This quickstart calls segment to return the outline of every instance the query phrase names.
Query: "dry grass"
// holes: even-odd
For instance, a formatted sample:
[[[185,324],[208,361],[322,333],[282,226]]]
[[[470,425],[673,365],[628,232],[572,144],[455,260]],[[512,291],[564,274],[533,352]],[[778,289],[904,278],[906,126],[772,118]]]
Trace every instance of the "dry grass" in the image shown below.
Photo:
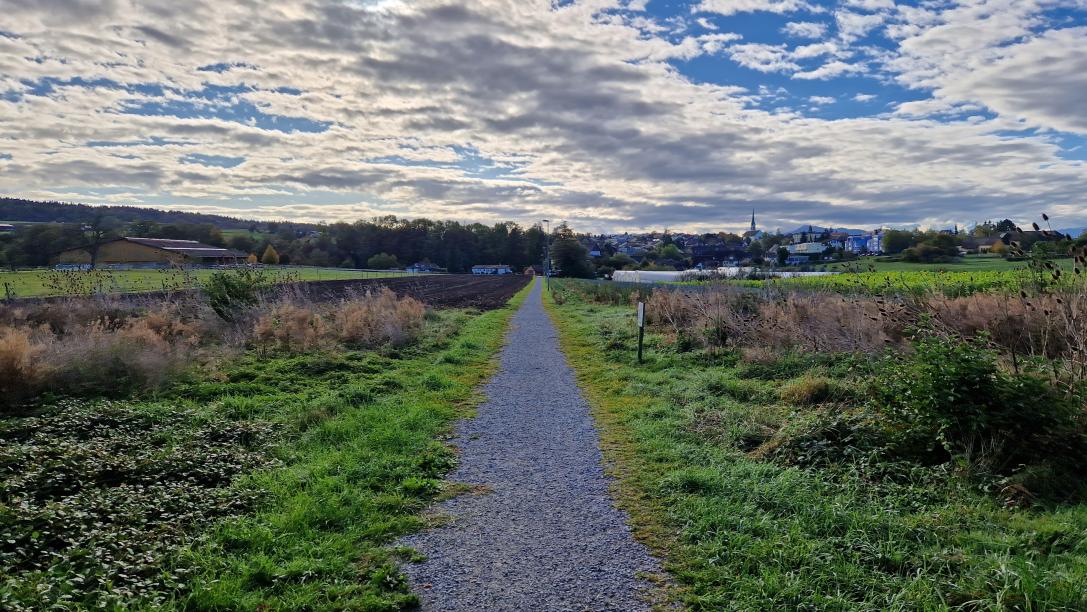
[[[407,344],[418,338],[423,328],[426,307],[420,302],[411,298],[399,298],[389,289],[383,288],[375,293],[367,293],[342,302],[333,313],[334,333],[339,341],[350,346],[371,347],[387,343],[397,346]]]
[[[45,392],[66,395],[112,395],[160,389],[188,369],[227,357],[249,345],[266,352],[303,352],[334,347],[371,348],[386,344],[401,346],[415,341],[424,329],[425,305],[411,298],[401,299],[387,289],[335,303],[317,304],[288,293],[241,314],[233,324],[222,320],[201,300],[143,302],[132,300],[78,300],[5,308],[0,313],[0,409],[12,409]]]
[[[891,300],[878,297],[846,297],[833,293],[803,293],[759,294],[728,288],[697,293],[657,290],[647,300],[648,320],[685,351],[698,345],[705,348],[731,347],[764,352],[844,352],[881,353],[887,346],[908,351],[910,331],[922,326],[939,335],[965,339],[984,337],[1017,371],[1025,358],[1044,358],[1054,370],[1054,378],[1079,379],[1087,378],[1087,286],[1083,284],[1048,293],[982,293],[953,298],[935,294]]]

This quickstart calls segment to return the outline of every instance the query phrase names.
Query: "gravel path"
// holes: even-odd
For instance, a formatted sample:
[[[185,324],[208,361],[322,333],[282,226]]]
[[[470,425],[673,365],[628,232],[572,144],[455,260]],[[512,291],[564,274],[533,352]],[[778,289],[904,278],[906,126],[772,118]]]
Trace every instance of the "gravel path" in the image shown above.
[[[633,538],[622,514],[609,499],[596,430],[572,372],[559,348],[556,331],[543,309],[539,281],[513,319],[497,375],[485,386],[486,400],[480,407],[476,418],[464,421],[458,429],[459,465],[450,478],[454,481],[483,486],[484,493],[462,495],[439,505],[436,510],[451,517],[450,524],[413,535],[402,542],[428,556],[425,562],[404,567],[426,610],[644,610],[651,585],[639,577],[639,573],[660,574],[658,563]]]

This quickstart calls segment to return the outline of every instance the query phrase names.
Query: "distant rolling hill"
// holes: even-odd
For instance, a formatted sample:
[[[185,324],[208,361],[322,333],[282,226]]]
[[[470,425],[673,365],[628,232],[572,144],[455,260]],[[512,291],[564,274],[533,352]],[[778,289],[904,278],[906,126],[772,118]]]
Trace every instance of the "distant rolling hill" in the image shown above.
[[[0,222],[13,223],[79,223],[90,224],[99,216],[124,224],[142,221],[147,221],[163,224],[211,224],[223,230],[244,230],[256,225],[265,225],[261,222],[225,216],[130,206],[95,206],[56,202],[41,202],[15,198],[0,197]],[[309,226],[310,224],[288,223],[292,226]]]

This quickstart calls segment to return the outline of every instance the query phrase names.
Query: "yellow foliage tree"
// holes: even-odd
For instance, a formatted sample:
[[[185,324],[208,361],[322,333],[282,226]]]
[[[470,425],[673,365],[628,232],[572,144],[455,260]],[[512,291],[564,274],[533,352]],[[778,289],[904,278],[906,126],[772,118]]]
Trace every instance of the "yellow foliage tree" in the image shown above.
[[[278,253],[270,243],[261,257],[261,262],[266,265],[277,265],[280,260]]]

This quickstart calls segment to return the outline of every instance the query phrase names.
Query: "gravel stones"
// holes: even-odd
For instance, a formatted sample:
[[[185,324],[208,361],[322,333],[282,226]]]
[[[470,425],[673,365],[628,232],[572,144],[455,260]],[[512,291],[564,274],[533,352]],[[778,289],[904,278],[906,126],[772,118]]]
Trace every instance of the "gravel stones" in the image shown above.
[[[458,428],[459,465],[449,479],[476,487],[481,492],[465,494],[439,504],[434,511],[450,517],[449,524],[409,536],[401,542],[424,554],[428,560],[403,567],[427,610],[648,610],[647,596],[653,586],[640,575],[661,573],[658,564],[632,536],[623,513],[612,504],[593,421],[558,344],[557,333],[542,307],[539,281],[512,320],[499,371],[484,389],[487,398],[474,418],[462,422]]]

